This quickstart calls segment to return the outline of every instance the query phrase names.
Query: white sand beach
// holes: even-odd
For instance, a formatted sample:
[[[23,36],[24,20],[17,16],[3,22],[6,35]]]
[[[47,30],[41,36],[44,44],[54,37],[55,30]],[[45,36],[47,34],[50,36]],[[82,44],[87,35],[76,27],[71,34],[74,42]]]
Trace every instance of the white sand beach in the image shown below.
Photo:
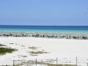
[[[63,64],[67,62],[68,63],[72,64],[76,64],[76,56],[78,59],[78,65],[85,66],[87,66],[88,60],[87,62],[88,56],[88,40],[83,40],[67,39],[59,39],[45,38],[41,38],[25,37],[0,37],[0,44],[3,44],[7,46],[5,47],[9,47],[13,48],[18,49],[18,50],[12,53],[8,53],[5,55],[0,55],[0,65],[7,65],[5,64],[12,65],[13,63],[12,59],[13,60],[23,60],[21,59],[28,60],[34,60],[36,59],[41,60],[50,59],[54,59],[58,58],[58,63],[61,64],[59,63]],[[32,51],[44,51],[48,53],[41,54],[37,54],[37,56],[33,56],[29,53]],[[37,47],[37,49],[32,49],[28,47]],[[65,59],[67,60],[62,60]]]

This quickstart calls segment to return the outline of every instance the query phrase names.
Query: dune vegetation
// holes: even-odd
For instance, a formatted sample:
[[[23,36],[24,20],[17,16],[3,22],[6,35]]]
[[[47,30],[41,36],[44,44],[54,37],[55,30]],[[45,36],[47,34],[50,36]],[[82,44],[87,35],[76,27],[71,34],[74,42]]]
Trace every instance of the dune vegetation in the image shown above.
[[[5,46],[7,45],[0,44],[0,46]]]
[[[3,55],[7,53],[12,53],[12,52],[17,50],[10,48],[8,48],[0,47],[0,55]]]

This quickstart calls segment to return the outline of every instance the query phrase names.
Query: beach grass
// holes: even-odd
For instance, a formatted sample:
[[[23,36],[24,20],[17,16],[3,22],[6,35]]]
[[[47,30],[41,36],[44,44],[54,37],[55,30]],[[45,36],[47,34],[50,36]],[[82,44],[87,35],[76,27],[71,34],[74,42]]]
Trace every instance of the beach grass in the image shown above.
[[[3,55],[7,53],[12,53],[12,52],[17,50],[10,48],[8,48],[0,47],[0,55]]]
[[[7,45],[0,44],[0,46],[5,46]]]
[[[33,56],[38,56],[40,54],[44,54],[49,52],[41,51],[30,51],[30,55]]]
[[[30,46],[32,47],[29,47],[29,49],[36,50],[38,48],[34,46]]]
[[[9,44],[13,44],[15,43],[11,43]]]

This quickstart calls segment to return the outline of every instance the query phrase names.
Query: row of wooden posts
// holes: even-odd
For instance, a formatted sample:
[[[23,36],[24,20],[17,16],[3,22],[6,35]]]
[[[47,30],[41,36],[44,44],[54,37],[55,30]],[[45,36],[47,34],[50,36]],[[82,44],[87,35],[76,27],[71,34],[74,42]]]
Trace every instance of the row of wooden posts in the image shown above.
[[[0,32],[0,36],[9,37],[9,36],[16,37],[41,37],[45,38],[43,37],[50,38],[60,38],[73,39],[88,39],[88,34],[74,33],[65,33],[55,32],[57,33],[53,32],[48,33],[50,32]]]
[[[59,64],[58,58],[55,59],[51,59],[51,62],[50,60],[45,62],[46,61],[40,60],[42,61],[38,61],[38,59],[33,60],[35,61],[31,60],[28,60],[29,62],[21,60],[17,60],[13,60],[13,64],[11,65],[0,65],[3,66],[19,66],[24,65],[22,66],[27,65],[23,63],[27,62],[29,64],[26,66],[31,66],[29,65],[34,66],[38,66],[39,63],[40,65],[40,66],[44,65],[42,64],[53,64],[52,61],[55,62],[54,65],[55,66],[55,65],[58,66],[60,65],[63,66],[66,64]],[[78,61],[76,56],[75,62],[76,61],[73,65],[74,66],[78,66]],[[67,65],[71,65],[72,66],[72,64],[67,63]],[[20,61],[20,63],[18,64],[15,62],[19,62]],[[46,65],[46,66],[47,66],[48,65]]]

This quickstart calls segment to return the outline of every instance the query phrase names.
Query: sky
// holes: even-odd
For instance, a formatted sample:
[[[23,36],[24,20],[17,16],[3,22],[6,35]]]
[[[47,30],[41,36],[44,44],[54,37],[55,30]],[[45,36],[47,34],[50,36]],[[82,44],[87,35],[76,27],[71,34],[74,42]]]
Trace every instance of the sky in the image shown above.
[[[88,0],[0,0],[0,25],[54,25],[59,26],[68,25],[66,26],[70,25],[70,26],[72,25],[77,26],[75,25],[84,26],[88,26]]]

